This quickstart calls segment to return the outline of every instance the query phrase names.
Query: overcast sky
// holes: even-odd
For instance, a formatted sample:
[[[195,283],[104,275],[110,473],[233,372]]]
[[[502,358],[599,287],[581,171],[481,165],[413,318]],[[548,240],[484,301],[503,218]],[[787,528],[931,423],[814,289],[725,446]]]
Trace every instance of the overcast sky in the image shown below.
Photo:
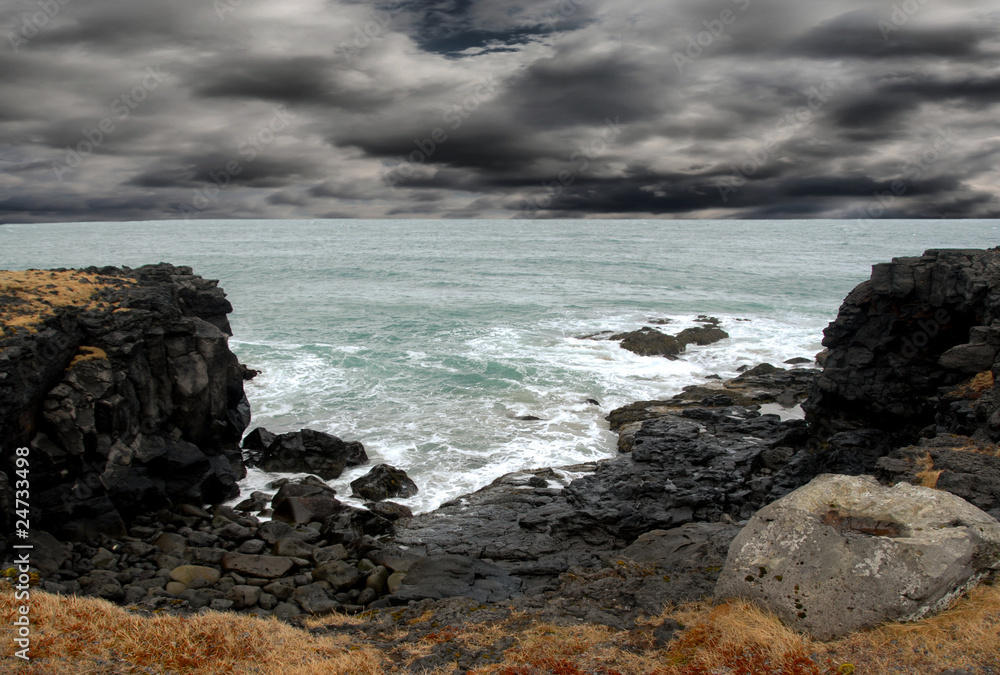
[[[329,0],[0,0],[0,223],[195,218],[777,218],[1000,218],[1000,5],[994,0],[410,0],[382,3]]]

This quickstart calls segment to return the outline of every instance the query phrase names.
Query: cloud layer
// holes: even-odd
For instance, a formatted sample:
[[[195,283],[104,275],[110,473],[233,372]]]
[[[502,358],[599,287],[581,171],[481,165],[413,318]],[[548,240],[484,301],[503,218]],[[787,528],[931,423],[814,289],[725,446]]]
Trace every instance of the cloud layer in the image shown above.
[[[823,3],[765,0],[396,0],[376,4],[346,0],[174,0],[141,3],[110,0],[11,0],[0,8],[0,222],[198,218],[512,218],[884,218],[1000,218],[998,105],[1000,95],[1000,12],[991,0],[833,0]]]

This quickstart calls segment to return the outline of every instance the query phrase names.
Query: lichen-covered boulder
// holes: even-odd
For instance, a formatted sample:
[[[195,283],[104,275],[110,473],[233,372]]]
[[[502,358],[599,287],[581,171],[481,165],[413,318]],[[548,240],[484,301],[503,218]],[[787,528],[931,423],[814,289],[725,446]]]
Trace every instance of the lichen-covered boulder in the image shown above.
[[[714,593],[717,601],[739,596],[759,602],[778,615],[788,625],[824,641],[886,621],[912,621],[945,609],[952,600],[981,581],[990,571],[1000,569],[1000,522],[951,493],[901,483],[893,487],[884,487],[871,477],[826,474],[760,510],[734,540]]]

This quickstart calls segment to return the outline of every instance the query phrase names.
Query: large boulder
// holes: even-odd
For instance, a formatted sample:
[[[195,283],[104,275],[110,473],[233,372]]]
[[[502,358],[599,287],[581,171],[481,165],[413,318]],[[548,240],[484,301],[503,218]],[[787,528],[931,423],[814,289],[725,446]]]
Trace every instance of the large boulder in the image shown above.
[[[289,523],[303,524],[313,522],[321,522],[325,519],[340,512],[344,507],[342,503],[334,497],[322,495],[323,496],[295,497],[289,497],[282,500],[274,508],[272,517],[277,521],[281,521]]]
[[[368,459],[363,446],[360,442],[346,442],[330,434],[310,429],[304,429],[300,431],[278,435],[262,453],[256,465],[264,471],[287,473],[308,473],[315,474],[324,480],[331,480],[339,477],[347,466],[353,466],[365,463]]]
[[[221,565],[224,570],[236,572],[247,576],[268,579],[278,578],[284,576],[292,569],[294,565],[291,559],[284,557],[264,555],[249,555],[231,552],[222,557]]]
[[[826,474],[760,510],[734,540],[716,588],[716,600],[739,597],[757,601],[776,613],[787,625],[826,641],[881,622],[915,620],[945,609],[951,601],[1000,567],[1000,522],[951,493],[903,483],[885,488],[872,478]]]
[[[676,339],[685,346],[689,344],[695,344],[701,346],[706,346],[720,341],[730,337],[728,333],[714,325],[709,325],[685,329],[677,334]]]
[[[278,436],[263,427],[257,427],[248,434],[242,441],[242,447],[246,463],[251,466],[255,465],[265,450],[273,443]]]
[[[661,356],[671,359],[676,359],[677,355],[684,351],[685,345],[672,336],[650,327],[644,327],[639,330],[615,335],[608,338],[613,341],[619,341],[622,348],[642,356]]]
[[[364,476],[353,481],[350,484],[355,496],[367,500],[376,502],[392,498],[406,498],[417,494],[418,490],[416,485],[403,470],[398,469],[386,464],[378,464]]]

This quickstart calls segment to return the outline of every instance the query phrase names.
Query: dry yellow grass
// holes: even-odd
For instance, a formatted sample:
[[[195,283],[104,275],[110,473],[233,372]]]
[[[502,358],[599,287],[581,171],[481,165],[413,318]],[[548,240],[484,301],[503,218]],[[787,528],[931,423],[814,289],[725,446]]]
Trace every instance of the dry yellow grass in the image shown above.
[[[266,620],[225,613],[212,613],[186,618],[163,616],[146,618],[131,614],[105,601],[90,598],[62,597],[36,592],[31,595],[32,644],[30,664],[14,657],[12,624],[17,606],[10,591],[0,596],[0,639],[3,645],[0,672],[15,672],[42,675],[72,675],[174,673],[198,675],[227,675],[231,673],[254,673],[262,675],[305,675],[313,673],[342,673],[346,675],[380,675],[382,658],[375,650],[354,645],[345,637],[316,637],[273,619]]]
[[[0,592],[0,671],[52,675],[80,675],[149,673],[295,675],[334,673],[338,675],[376,675],[411,672],[405,666],[443,642],[462,654],[475,647],[484,648],[511,634],[515,644],[502,655],[502,662],[470,670],[475,675],[755,675],[766,673],[789,675],[936,673],[946,669],[968,668],[980,672],[1000,668],[1000,587],[980,586],[944,614],[912,624],[890,624],[826,644],[789,631],[774,616],[748,603],[734,602],[718,606],[698,604],[669,611],[633,631],[617,632],[599,625],[561,627],[532,621],[526,614],[516,614],[506,620],[463,628],[442,628],[415,636],[404,648],[350,633],[365,624],[361,618],[335,615],[315,620],[312,625],[340,625],[346,635],[323,637],[274,621],[216,612],[192,617],[139,617],[101,600],[58,597],[39,592],[32,595],[33,660],[29,665],[13,659],[11,623],[17,608],[9,591]],[[650,630],[668,617],[686,626],[666,648],[656,648]],[[411,625],[385,626],[383,640],[405,636]],[[425,675],[451,675],[451,665]]]
[[[103,350],[97,347],[89,346],[81,346],[77,355],[75,355],[69,367],[72,368],[80,363],[95,360],[107,360],[107,353]]]
[[[980,398],[994,386],[994,376],[990,370],[979,373],[969,380],[959,385],[948,395],[964,398],[970,400],[976,400]]]
[[[134,283],[130,280],[106,277],[72,270],[62,271],[29,270],[25,271],[0,271],[0,325],[12,329],[24,328],[30,331],[56,308],[73,306],[85,309],[91,309],[101,305],[96,296],[102,288]]]
[[[921,486],[929,488],[936,489],[938,481],[944,470],[938,470],[934,469],[934,460],[929,452],[917,462],[918,466],[921,470],[915,475]]]

